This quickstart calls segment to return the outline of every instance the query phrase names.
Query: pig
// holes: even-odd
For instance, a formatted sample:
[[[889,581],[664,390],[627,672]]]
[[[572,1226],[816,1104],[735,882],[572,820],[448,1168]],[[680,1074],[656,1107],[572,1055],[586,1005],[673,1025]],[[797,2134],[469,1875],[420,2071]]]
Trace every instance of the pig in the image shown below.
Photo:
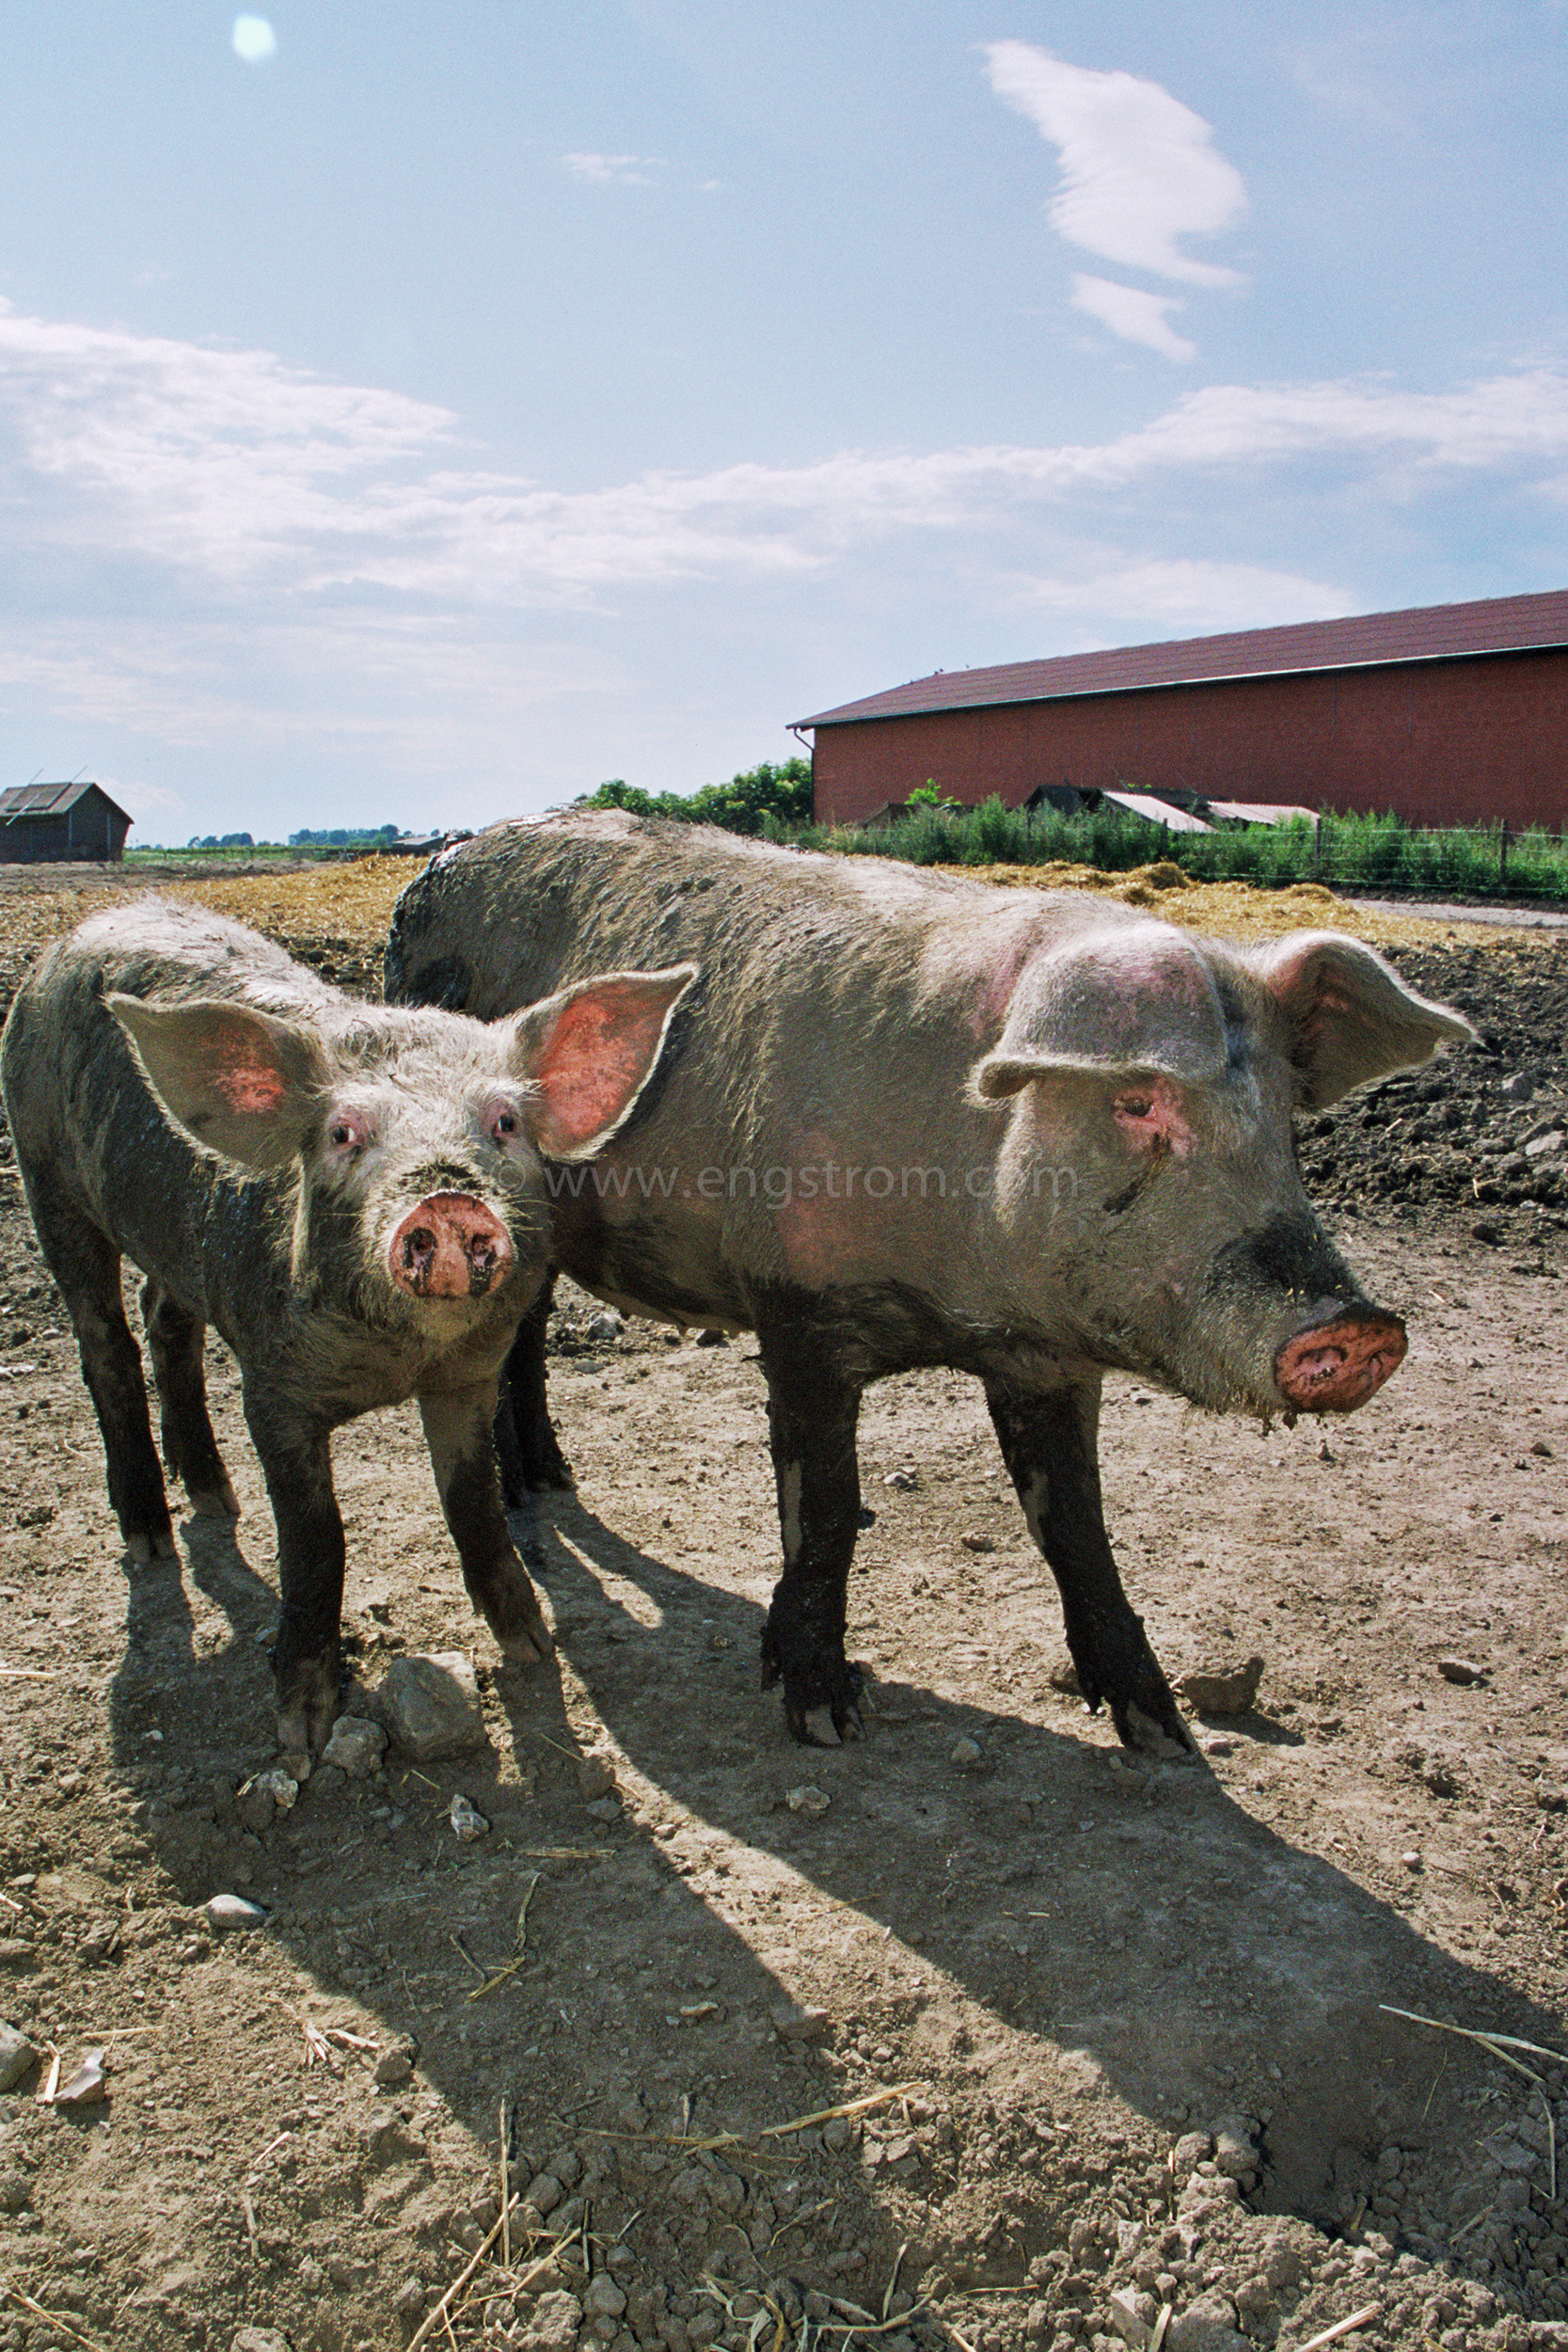
[[[620,1309],[758,1335],[784,1563],[761,1635],[765,1682],[782,1681],[786,1722],[797,1739],[860,1734],[863,1678],[845,1652],[847,1582],[860,1519],[856,1417],[867,1383],[921,1366],[947,1366],[977,1376],[1030,1531],[1059,1585],[1068,1644],[1089,1708],[1107,1704],[1123,1742],[1161,1755],[1191,1739],[1118,1574],[1102,1518],[1097,1429],[1104,1375],[1128,1374],[1212,1409],[1269,1415],[1351,1411],[1373,1394],[1405,1356],[1404,1325],[1367,1298],[1307,1201],[1292,1152],[1292,1119],[1473,1033],[1463,1018],[1414,993],[1378,955],[1346,936],[1299,931],[1261,948],[1229,947],[1086,893],[999,889],[868,858],[832,858],[606,811],[493,828],[434,860],[399,898],[385,961],[388,996],[494,1017],[606,961],[694,960],[702,974],[678,1011],[661,1076],[593,1168],[552,1184],[553,1263]],[[499,1437],[513,1486],[562,1484],[568,1474],[548,1422],[542,1361],[547,1283],[513,1350]]]
[[[330,1431],[371,1408],[418,1397],[438,1493],[469,1592],[508,1658],[527,1663],[548,1654],[552,1640],[505,1521],[492,1435],[499,1373],[519,1323],[549,1271],[545,1163],[586,1163],[629,1113],[654,1068],[691,969],[588,977],[487,1026],[467,1016],[372,1006],[332,988],[259,934],[206,913],[151,898],[94,917],[44,955],[18,992],[0,1045],[0,1082],[35,1230],[69,1310],[103,1436],[110,1500],[132,1564],[175,1556],[169,1507],[151,1432],[140,1355],[121,1304],[121,1256],[143,1271],[142,1313],[160,1403],[163,1455],[198,1515],[233,1519],[240,1510],[207,1414],[203,1331],[212,1323],[239,1359],[245,1413],[275,1512],[281,1608],[275,1657],[280,1747],[297,1778],[325,1742],[337,1709],[345,1543],[330,1470]]]

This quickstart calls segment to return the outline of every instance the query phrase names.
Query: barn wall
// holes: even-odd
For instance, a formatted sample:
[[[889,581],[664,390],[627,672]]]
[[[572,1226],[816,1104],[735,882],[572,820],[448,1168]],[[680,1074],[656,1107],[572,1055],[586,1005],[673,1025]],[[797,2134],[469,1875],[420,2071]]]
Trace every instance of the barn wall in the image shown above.
[[[816,733],[816,799],[819,821],[852,821],[930,780],[969,805],[995,793],[1014,806],[1040,783],[1150,790],[1179,787],[1226,799],[1285,801],[1363,812],[1391,810],[1420,825],[1504,819],[1513,827],[1568,822],[1568,651],[1553,650],[1442,662],[1236,680],[819,726]]]

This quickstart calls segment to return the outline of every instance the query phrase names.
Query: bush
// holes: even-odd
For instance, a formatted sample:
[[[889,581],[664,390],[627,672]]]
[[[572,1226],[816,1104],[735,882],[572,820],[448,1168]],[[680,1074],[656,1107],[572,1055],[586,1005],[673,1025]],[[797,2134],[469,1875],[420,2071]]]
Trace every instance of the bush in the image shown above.
[[[808,761],[797,756],[780,765],[765,762],[750,771],[737,772],[728,783],[705,787],[689,796],[669,792],[651,794],[618,778],[602,784],[594,794],[581,797],[574,805],[589,808],[619,807],[638,816],[709,824],[752,836],[790,833],[810,822],[812,815],[811,768]]]

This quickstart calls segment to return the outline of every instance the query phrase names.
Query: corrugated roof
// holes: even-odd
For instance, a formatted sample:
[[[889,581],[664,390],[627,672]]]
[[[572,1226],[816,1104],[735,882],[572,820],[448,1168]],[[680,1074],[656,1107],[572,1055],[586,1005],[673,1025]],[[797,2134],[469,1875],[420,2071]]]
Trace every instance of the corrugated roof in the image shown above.
[[[36,783],[0,789],[0,823],[21,817],[40,817],[64,814],[87,794],[95,790],[120,815],[126,815],[93,780],[72,780],[68,782]]]
[[[794,723],[803,726],[1262,675],[1447,660],[1568,645],[1568,589],[1152,644],[934,675]]]

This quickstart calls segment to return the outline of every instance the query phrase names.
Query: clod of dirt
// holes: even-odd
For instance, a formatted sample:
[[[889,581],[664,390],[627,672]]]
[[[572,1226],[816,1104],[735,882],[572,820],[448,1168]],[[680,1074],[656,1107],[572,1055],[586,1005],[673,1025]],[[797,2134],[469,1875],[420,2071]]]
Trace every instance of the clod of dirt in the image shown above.
[[[267,1915],[262,1907],[243,1898],[227,1893],[212,1896],[204,1907],[209,1925],[217,1933],[255,1930],[264,1927]]]
[[[1201,1715],[1234,1716],[1249,1711],[1256,1702],[1265,1665],[1264,1657],[1256,1653],[1237,1667],[1212,1670],[1195,1669],[1180,1677],[1173,1687]]]
[[[466,1654],[457,1652],[404,1655],[393,1660],[379,1692],[398,1745],[418,1761],[429,1761],[466,1754],[485,1746],[486,1738],[474,1669]]]
[[[1437,1661],[1438,1674],[1448,1682],[1464,1687],[1479,1684],[1485,1679],[1485,1668],[1479,1663],[1459,1656],[1446,1656]]]
[[[577,1776],[579,1792],[585,1800],[594,1800],[616,1793],[617,1786],[613,1764],[609,1757],[599,1755],[589,1755],[577,1764]]]
[[[9,2090],[25,2074],[40,2054],[25,2034],[10,2025],[0,2023],[0,2092]]]
[[[349,1779],[369,1781],[380,1767],[387,1746],[387,1734],[379,1724],[360,1716],[341,1715],[336,1723],[322,1756],[323,1765],[339,1768]]]
[[[800,1785],[786,1791],[785,1804],[790,1811],[815,1817],[825,1815],[831,1804],[831,1798],[818,1788],[809,1785]]]

